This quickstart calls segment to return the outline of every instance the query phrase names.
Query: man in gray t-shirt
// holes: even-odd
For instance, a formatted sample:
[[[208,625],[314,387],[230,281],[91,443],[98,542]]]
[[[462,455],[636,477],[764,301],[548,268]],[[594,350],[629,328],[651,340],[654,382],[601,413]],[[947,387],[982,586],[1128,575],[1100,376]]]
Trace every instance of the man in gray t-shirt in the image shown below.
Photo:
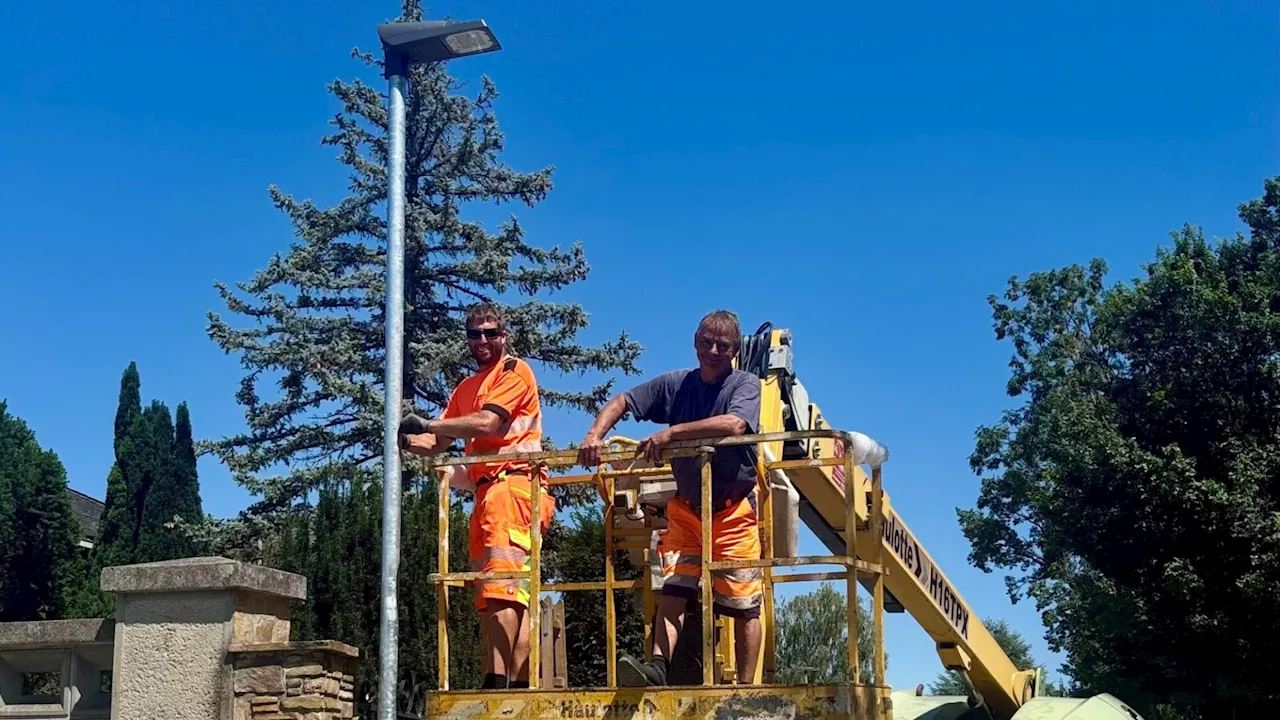
[[[728,415],[744,424],[746,433],[758,432],[760,405],[760,382],[758,376],[739,370],[731,370],[729,374],[713,382],[704,381],[700,369],[674,371],[660,375],[623,393],[627,411],[637,420],[676,426]],[[745,498],[756,485],[756,447],[745,445],[719,448],[712,455],[712,503],[716,507]],[[670,460],[679,495],[696,511],[701,511],[701,466],[698,458],[684,457]]]
[[[578,458],[586,467],[598,466],[605,435],[624,414],[668,426],[642,441],[640,448],[647,458],[661,462],[661,451],[672,441],[758,433],[760,418],[760,380],[755,375],[732,368],[742,337],[737,317],[729,311],[715,311],[704,317],[693,336],[699,368],[666,373],[614,397],[601,411],[582,443]],[[665,578],[657,614],[652,663],[642,663],[626,655],[618,661],[620,686],[666,685],[669,662],[690,601],[697,600],[701,569],[701,467],[699,458],[672,458],[671,465],[678,491],[667,507],[668,528],[662,544]],[[759,559],[761,552],[756,500],[756,450],[754,446],[719,447],[711,456],[712,494],[712,559]],[[752,682],[760,648],[761,570],[753,568],[712,571],[715,612],[734,618],[736,658],[740,682]]]

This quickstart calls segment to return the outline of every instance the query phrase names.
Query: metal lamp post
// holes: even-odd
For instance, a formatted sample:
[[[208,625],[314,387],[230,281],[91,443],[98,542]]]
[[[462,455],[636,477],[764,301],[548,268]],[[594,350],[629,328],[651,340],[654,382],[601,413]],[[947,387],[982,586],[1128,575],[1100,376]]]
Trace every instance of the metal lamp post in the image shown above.
[[[397,717],[396,682],[398,671],[398,625],[397,584],[400,549],[401,489],[401,468],[398,444],[398,428],[401,418],[403,358],[404,252],[405,100],[410,66],[416,63],[442,62],[457,58],[501,50],[497,39],[483,20],[465,22],[431,21],[381,24],[377,28],[384,54],[384,73],[389,81],[388,222],[385,323],[386,338],[382,552],[381,581],[380,664],[378,715],[382,720],[393,720]]]

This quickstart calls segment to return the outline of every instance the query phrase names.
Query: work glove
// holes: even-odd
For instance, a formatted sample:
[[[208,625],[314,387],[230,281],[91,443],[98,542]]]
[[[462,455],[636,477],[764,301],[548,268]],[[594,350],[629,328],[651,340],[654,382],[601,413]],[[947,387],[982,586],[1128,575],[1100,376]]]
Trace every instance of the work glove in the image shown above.
[[[398,433],[402,435],[407,435],[422,434],[427,432],[427,420],[415,414],[410,413],[402,419],[399,426]]]
[[[427,432],[427,420],[415,414],[411,413],[401,420],[398,430],[398,445],[402,450],[408,448],[408,436],[411,435],[423,434]]]

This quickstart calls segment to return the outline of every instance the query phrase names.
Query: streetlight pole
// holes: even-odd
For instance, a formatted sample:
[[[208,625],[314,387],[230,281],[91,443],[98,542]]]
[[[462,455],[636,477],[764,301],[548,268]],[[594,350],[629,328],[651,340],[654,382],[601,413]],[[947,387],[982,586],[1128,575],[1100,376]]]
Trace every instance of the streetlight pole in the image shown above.
[[[398,574],[400,554],[401,474],[398,434],[403,402],[404,256],[406,97],[411,64],[449,61],[455,58],[501,50],[501,46],[483,20],[458,23],[434,21],[383,24],[377,27],[384,53],[384,72],[389,84],[388,148],[387,169],[388,199],[388,231],[385,310],[385,334],[383,494],[379,694],[377,717],[381,720],[397,720],[396,691],[398,672]]]

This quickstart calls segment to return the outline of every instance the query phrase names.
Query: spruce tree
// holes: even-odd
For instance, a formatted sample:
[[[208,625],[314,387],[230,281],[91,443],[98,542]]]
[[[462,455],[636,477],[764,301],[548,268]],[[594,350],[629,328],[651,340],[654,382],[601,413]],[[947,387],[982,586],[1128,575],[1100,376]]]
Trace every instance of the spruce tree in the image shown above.
[[[361,80],[332,82],[329,88],[342,105],[323,144],[337,147],[350,175],[349,196],[328,209],[271,188],[272,201],[291,218],[296,238],[287,253],[275,255],[249,282],[215,284],[229,312],[249,322],[239,328],[217,313],[209,313],[208,335],[226,352],[241,354],[245,374],[236,397],[245,410],[248,431],[211,445],[241,485],[264,496],[255,513],[287,507],[331,476],[377,478],[382,451],[386,224],[384,218],[387,110],[384,95]],[[535,364],[546,406],[596,410],[612,393],[611,379],[583,392],[552,388],[551,373],[632,372],[641,348],[624,334],[595,348],[578,343],[577,334],[587,326],[587,313],[577,304],[548,301],[546,295],[587,278],[588,266],[581,246],[542,248],[528,242],[523,228],[513,216],[494,232],[462,215],[472,204],[535,206],[552,188],[550,168],[521,173],[500,160],[505,142],[493,109],[499,93],[485,77],[474,96],[460,95],[461,85],[439,64],[412,68],[407,107],[404,405],[432,415],[446,404],[451,389],[472,370],[462,325],[466,305],[485,298],[502,306],[511,327],[510,350]],[[402,21],[422,19],[418,0],[404,0]],[[382,61],[367,53],[355,53],[366,66],[379,67]]]
[[[278,548],[298,548],[304,524],[290,516],[305,515],[310,556],[294,565],[308,568],[311,593],[303,626],[317,638],[337,638],[361,647],[367,666],[358,700],[375,693],[379,594],[386,242],[386,98],[360,79],[328,85],[341,106],[325,145],[336,147],[350,177],[348,197],[326,209],[271,187],[272,200],[292,221],[296,240],[247,282],[216,284],[229,316],[210,312],[208,334],[225,352],[239,354],[245,371],[236,399],[246,412],[246,432],[208,444],[241,484],[261,499],[237,520],[208,530],[215,547],[279,566]],[[451,390],[475,368],[466,348],[463,317],[469,304],[487,299],[502,308],[510,326],[509,350],[531,362],[538,374],[544,407],[596,411],[613,392],[611,379],[580,391],[556,384],[556,375],[632,373],[641,348],[623,333],[597,346],[578,341],[588,316],[581,306],[550,297],[587,277],[588,266],[581,246],[543,248],[530,242],[515,217],[492,229],[466,217],[474,205],[538,204],[552,188],[550,167],[525,173],[506,166],[500,157],[506,143],[493,112],[498,93],[487,77],[468,94],[443,65],[413,67],[407,101],[404,409],[432,416],[445,406]],[[435,564],[436,497],[432,478],[413,483],[414,464],[406,464],[402,531],[401,626],[403,709],[412,708],[416,688],[435,686],[435,587],[425,581]],[[450,609],[451,663],[456,688],[479,685],[478,624],[469,591],[453,591]],[[467,567],[467,514],[456,502],[450,540],[454,570]],[[422,20],[418,0],[405,0],[401,21]],[[375,71],[382,63],[370,53],[356,53],[356,58]]]
[[[5,493],[0,508],[3,514],[5,543],[0,549],[0,589],[0,621],[61,619],[71,597],[83,579],[83,569],[75,551],[80,529],[72,511],[68,495],[65,469],[54,452],[42,448],[25,422],[9,413],[6,402],[0,400],[0,490]]]

